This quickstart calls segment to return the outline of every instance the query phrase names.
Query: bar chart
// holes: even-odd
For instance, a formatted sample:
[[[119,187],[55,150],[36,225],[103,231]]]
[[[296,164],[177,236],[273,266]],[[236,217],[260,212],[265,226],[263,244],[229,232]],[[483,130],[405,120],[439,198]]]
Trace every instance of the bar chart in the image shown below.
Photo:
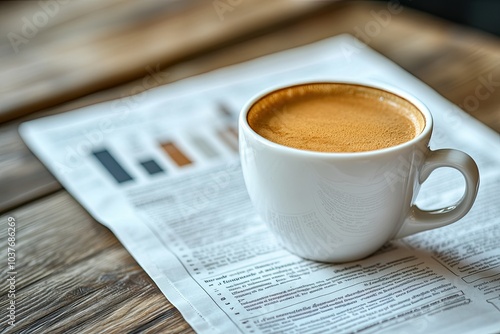
[[[237,130],[232,126],[223,123],[223,126],[213,127],[209,133],[196,133],[178,138],[158,139],[150,139],[151,144],[147,147],[142,148],[144,152],[139,157],[122,150],[114,150],[109,147],[100,147],[93,150],[91,154],[94,159],[112,178],[118,184],[130,184],[139,177],[145,175],[150,178],[155,177],[167,176],[173,171],[178,172],[190,166],[197,165],[202,165],[210,161],[223,160],[229,151],[234,156],[238,151],[238,139]],[[141,150],[141,146],[137,145],[136,150]]]

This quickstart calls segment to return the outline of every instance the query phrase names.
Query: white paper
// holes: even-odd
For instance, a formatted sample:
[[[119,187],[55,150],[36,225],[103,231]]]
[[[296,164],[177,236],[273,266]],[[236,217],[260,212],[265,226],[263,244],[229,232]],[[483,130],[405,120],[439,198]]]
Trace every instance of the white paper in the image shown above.
[[[87,107],[75,111],[22,124],[20,133],[29,146],[65,187],[99,222],[109,227],[196,331],[200,333],[454,333],[486,333],[500,331],[500,209],[498,205],[500,184],[500,141],[498,135],[472,118],[411,75],[347,34],[306,46],[268,56],[144,92],[138,95]],[[290,254],[279,246],[254,211],[245,189],[235,146],[234,132],[238,111],[253,95],[271,86],[304,79],[357,79],[368,78],[388,83],[410,92],[425,103],[433,114],[436,125],[430,148],[458,148],[470,154],[479,164],[481,183],[477,201],[468,215],[457,223],[389,243],[377,253],[361,261],[334,265],[307,261]],[[463,179],[452,170],[439,169],[425,183],[417,202],[424,208],[437,208],[451,204],[462,195]],[[169,154],[172,144],[185,155],[181,167]],[[115,177],[103,166],[108,162],[122,167]]]

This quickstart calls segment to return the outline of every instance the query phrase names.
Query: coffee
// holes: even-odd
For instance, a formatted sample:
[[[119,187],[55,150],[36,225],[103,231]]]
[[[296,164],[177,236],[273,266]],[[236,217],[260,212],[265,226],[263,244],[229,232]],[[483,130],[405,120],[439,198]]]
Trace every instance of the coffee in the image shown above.
[[[398,145],[411,140],[421,133],[425,126],[425,119],[419,110],[407,100],[385,91],[360,85],[331,83],[315,83],[294,86],[272,92],[259,100],[250,108],[247,118],[250,127],[262,137],[279,144],[299,149],[323,152],[358,152],[376,150]]]
[[[257,212],[275,235],[277,242],[293,253],[307,259],[325,262],[342,262],[359,260],[374,252],[390,240],[404,237],[423,231],[447,225],[461,219],[473,205],[479,184],[479,172],[474,160],[466,154],[455,149],[430,150],[429,143],[433,126],[432,116],[426,105],[411,94],[393,89],[391,85],[358,79],[358,83],[352,84],[329,82],[304,84],[266,90],[250,100],[241,111],[239,118],[239,151],[243,176],[251,200]],[[459,202],[430,212],[421,210],[415,203],[420,186],[434,170],[443,167],[457,169],[465,178],[465,189]],[[340,152],[356,152],[370,150],[364,153],[323,153],[315,151]],[[283,145],[300,148],[295,149]]]

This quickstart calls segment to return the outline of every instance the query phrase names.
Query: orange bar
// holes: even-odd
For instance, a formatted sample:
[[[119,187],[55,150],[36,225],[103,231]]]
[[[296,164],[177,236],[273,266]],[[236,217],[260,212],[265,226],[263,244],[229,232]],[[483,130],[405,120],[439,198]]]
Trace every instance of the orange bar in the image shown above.
[[[193,162],[172,142],[166,142],[160,144],[163,150],[174,160],[177,165],[182,167],[183,166],[191,164]]]

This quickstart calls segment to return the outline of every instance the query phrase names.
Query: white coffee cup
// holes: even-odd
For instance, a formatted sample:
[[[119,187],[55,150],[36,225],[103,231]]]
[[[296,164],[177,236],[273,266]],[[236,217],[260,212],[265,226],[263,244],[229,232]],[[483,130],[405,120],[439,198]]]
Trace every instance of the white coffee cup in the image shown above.
[[[247,189],[255,209],[282,245],[291,252],[307,259],[328,262],[345,262],[363,258],[373,253],[390,240],[407,236],[418,232],[441,227],[459,220],[469,211],[475,200],[479,184],[479,174],[477,166],[471,157],[460,151],[452,149],[430,150],[428,146],[433,127],[432,117],[427,107],[410,94],[385,84],[369,82],[333,82],[321,81],[321,83],[337,83],[367,86],[394,94],[405,99],[418,108],[425,120],[425,127],[415,138],[400,145],[372,151],[349,153],[328,153],[303,150],[281,145],[266,139],[255,132],[246,120],[248,112],[255,102],[272,92],[287,87],[278,87],[266,90],[249,101],[242,110],[239,120],[239,138],[242,169]],[[438,210],[425,211],[418,208],[414,203],[421,185],[435,168],[450,167],[460,171],[465,179],[465,192],[459,202]],[[301,82],[290,87],[311,82]]]

